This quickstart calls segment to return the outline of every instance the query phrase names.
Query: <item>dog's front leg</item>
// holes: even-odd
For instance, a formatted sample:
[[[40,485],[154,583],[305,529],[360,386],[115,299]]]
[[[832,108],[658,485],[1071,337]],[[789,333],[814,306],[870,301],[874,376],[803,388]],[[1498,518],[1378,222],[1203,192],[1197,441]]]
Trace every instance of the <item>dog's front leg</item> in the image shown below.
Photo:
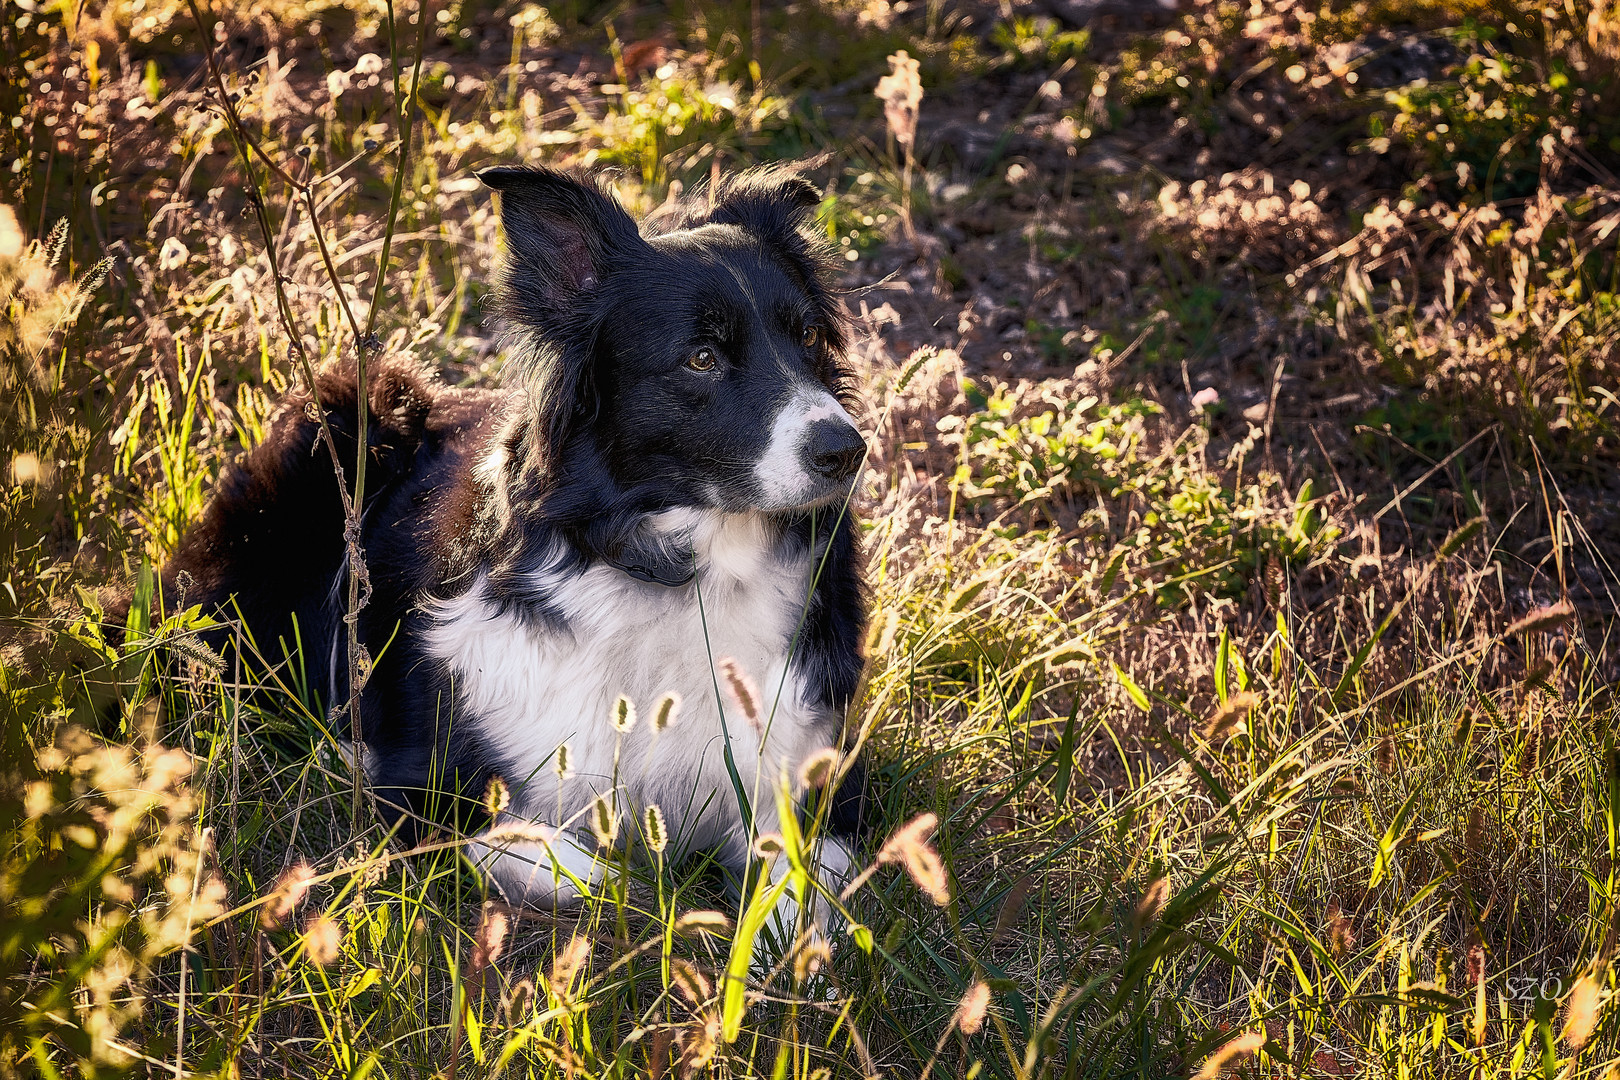
[[[820,837],[810,842],[804,853],[805,862],[821,888],[811,885],[808,896],[799,896],[795,885],[789,883],[781,892],[766,923],[767,935],[777,947],[771,950],[777,955],[805,929],[823,938],[834,925],[833,907],[826,894],[835,898],[854,873],[855,854],[844,841],[834,837]],[[734,894],[740,892],[751,854],[758,854],[764,861],[766,877],[764,892],[780,884],[791,874],[792,867],[787,855],[780,850],[779,820],[775,813],[761,812],[756,821],[756,836],[775,837],[775,843],[743,845],[740,835],[720,851]],[[801,928],[801,909],[808,910],[808,917]]]
[[[590,843],[578,841],[572,831],[552,831],[542,826],[524,826],[513,829],[496,828],[468,845],[467,856],[490,878],[513,905],[538,909],[561,910],[577,908],[587,894],[595,891],[605,876],[606,864]],[[551,834],[543,838],[531,835],[542,831]]]

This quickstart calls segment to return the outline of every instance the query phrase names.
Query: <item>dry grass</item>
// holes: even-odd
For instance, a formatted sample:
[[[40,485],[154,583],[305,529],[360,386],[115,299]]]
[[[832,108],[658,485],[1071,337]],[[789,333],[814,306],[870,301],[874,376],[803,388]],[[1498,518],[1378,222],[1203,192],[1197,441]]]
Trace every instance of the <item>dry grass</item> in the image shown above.
[[[1263,1075],[1600,1076],[1620,1055],[1612,1009],[1618,766],[1612,690],[1615,246],[1620,232],[1612,9],[1576,2],[1548,17],[1510,4],[1120,7],[1078,34],[1016,5],[810,4],[791,19],[767,5],[455,5],[431,8],[422,57],[411,12],[380,4],[279,4],[193,15],[185,4],[119,3],[7,10],[0,138],[0,269],[4,455],[0,909],[0,1073],[723,1075]],[[873,759],[878,829],[835,950],[789,949],[775,969],[748,960],[763,894],[731,907],[701,866],[624,868],[576,922],[508,917],[443,836],[407,853],[376,825],[289,664],[248,697],[193,635],[197,615],[105,634],[98,590],[140,578],[173,547],[229,455],[258,441],[277,394],[367,337],[460,383],[500,379],[501,340],[480,309],[496,225],[468,170],[494,159],[617,163],[624,202],[651,215],[720,169],[821,152],[827,234],[841,246],[874,447],[861,497],[876,603],[864,696],[850,718]],[[889,102],[916,107],[916,140],[884,124]],[[210,37],[230,108],[201,57]],[[122,702],[109,729],[88,702]]]

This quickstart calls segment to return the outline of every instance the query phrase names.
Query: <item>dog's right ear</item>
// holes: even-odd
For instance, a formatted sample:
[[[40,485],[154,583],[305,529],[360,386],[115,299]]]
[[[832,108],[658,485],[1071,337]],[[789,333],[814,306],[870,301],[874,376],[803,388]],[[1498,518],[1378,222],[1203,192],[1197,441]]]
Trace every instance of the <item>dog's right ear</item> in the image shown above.
[[[554,317],[572,312],[591,295],[613,261],[645,245],[634,222],[610,195],[593,181],[544,167],[502,166],[483,169],[475,174],[482,183],[500,193],[500,218],[506,237],[508,252],[502,276],[502,306],[510,317],[549,329]]]

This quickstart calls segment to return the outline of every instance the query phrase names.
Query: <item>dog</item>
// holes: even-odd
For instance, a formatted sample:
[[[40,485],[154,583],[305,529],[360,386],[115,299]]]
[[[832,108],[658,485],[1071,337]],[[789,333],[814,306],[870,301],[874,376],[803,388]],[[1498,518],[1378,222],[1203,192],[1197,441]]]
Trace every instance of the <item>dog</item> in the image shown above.
[[[852,414],[845,316],[832,288],[829,256],[811,232],[820,192],[792,170],[745,172],[661,224],[639,227],[596,178],[547,168],[501,166],[476,174],[497,196],[505,244],[491,296],[509,331],[511,389],[454,389],[404,364],[379,362],[367,378],[366,474],[360,533],[369,592],[356,629],[371,664],[359,693],[358,758],[379,801],[410,836],[426,822],[453,822],[474,837],[466,851],[510,902],[533,907],[574,907],[604,876],[603,831],[630,847],[648,806],[660,807],[674,853],[709,851],[739,884],[761,837],[783,827],[773,787],[817,753],[837,748],[862,669],[866,613],[861,552],[848,505],[867,450]],[[338,716],[349,695],[346,611],[349,558],[335,457],[352,492],[360,389],[353,368],[329,369],[279,406],[263,442],[231,467],[163,573],[166,593],[237,618],[260,651],[300,646],[303,678]],[[861,773],[852,768],[822,813],[827,825],[813,852],[822,884],[833,891],[852,873]],[[484,808],[493,777],[503,783],[510,804]],[[599,811],[622,828],[589,827]],[[784,897],[790,918],[805,898]],[[323,416],[338,453],[321,440]]]

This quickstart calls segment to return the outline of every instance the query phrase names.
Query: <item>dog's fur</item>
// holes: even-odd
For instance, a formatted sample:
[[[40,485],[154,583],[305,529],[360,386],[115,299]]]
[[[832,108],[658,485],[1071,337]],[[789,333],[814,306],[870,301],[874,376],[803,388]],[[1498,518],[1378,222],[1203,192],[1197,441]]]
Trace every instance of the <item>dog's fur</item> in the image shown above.
[[[375,665],[361,691],[362,762],[381,799],[413,820],[451,820],[467,829],[493,776],[510,786],[509,816],[558,828],[553,842],[484,839],[469,850],[513,901],[570,904],[602,871],[583,815],[598,794],[615,800],[629,838],[648,804],[662,808],[676,850],[709,850],[740,872],[754,844],[725,759],[727,741],[760,834],[780,826],[772,786],[817,750],[836,745],[859,676],[865,616],[858,547],[845,505],[865,447],[846,410],[845,329],[822,250],[807,236],[816,189],[787,171],[746,173],[715,193],[711,203],[647,236],[596,182],[549,169],[497,168],[479,174],[500,195],[506,252],[493,296],[510,329],[516,389],[453,390],[420,372],[384,362],[368,378],[368,463],[361,539],[372,590],[358,632]],[[344,615],[348,572],[340,494],[308,392],[284,401],[262,444],[231,469],[164,573],[167,596],[239,613],[262,654],[301,644],[304,676],[330,707],[348,700]],[[325,373],[315,389],[352,486],[358,385],[351,369]],[[722,687],[727,657],[751,679],[761,715],[752,724]],[[819,854],[829,884],[849,871],[851,852],[843,840],[828,840]],[[622,738],[608,719],[618,694],[637,704],[643,720]],[[666,691],[682,697],[675,725],[656,734],[648,716]],[[850,835],[859,807],[846,788],[832,811],[831,835]],[[567,742],[573,778],[558,778],[557,747]]]

